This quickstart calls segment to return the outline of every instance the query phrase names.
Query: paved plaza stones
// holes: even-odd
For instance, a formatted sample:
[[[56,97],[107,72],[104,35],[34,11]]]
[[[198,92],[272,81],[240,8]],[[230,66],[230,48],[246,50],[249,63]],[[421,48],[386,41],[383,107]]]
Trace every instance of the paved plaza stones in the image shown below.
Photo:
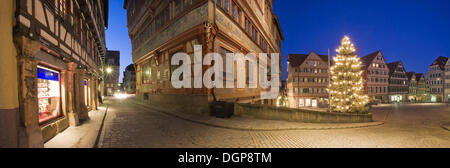
[[[373,109],[374,120],[384,122],[382,125],[358,128],[338,129],[301,130],[243,130],[217,127],[202,123],[194,122],[147,107],[138,105],[129,100],[110,100],[108,112],[98,147],[109,148],[140,148],[144,147],[157,148],[173,147],[178,148],[203,147],[210,148],[222,147],[227,148],[297,148],[306,147],[310,148],[325,147],[343,147],[347,148],[362,147],[406,147],[410,148],[423,147],[441,147],[446,148],[450,147],[450,132],[441,128],[441,124],[450,120],[450,107],[446,104],[422,104],[400,105],[386,105],[378,106]],[[238,122],[245,119],[236,118],[228,122]],[[268,124],[282,121],[267,121]],[[259,125],[261,121],[255,120]],[[212,118],[208,120],[216,120]]]

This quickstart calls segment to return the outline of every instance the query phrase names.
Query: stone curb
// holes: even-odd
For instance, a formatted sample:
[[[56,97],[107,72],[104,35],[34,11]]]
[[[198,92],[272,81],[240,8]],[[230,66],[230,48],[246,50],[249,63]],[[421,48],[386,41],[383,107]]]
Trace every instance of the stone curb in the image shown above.
[[[212,123],[204,121],[192,119],[177,112],[163,109],[159,108],[143,103],[133,100],[131,100],[133,104],[144,106],[151,109],[177,118],[196,123],[209,126],[220,128],[237,130],[246,131],[275,131],[298,130],[320,130],[341,129],[362,128],[382,125],[385,123],[381,122],[359,123],[350,123],[336,124],[336,126],[318,126],[321,124],[307,123],[304,124],[308,124],[303,127],[280,128],[268,129],[270,128],[250,128],[238,127],[225,124],[222,124]],[[332,123],[323,123],[326,124],[334,124]],[[318,125],[316,126],[311,126],[313,125]]]
[[[104,125],[105,121],[106,121],[107,113],[109,108],[109,104],[105,104],[105,109],[104,116],[102,118],[99,130],[95,144],[94,143],[93,148],[101,148],[103,147],[103,143],[105,134],[105,129],[106,129]]]

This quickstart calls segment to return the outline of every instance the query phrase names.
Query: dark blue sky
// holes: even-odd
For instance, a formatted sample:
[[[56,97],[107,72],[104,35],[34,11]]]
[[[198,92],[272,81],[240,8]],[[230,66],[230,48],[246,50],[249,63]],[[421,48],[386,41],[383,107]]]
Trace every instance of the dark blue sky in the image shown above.
[[[349,35],[352,40],[360,49],[361,55],[366,55],[380,49],[383,53],[387,61],[391,62],[399,60],[403,61],[407,71],[426,72],[430,64],[439,56],[450,56],[450,0],[288,0],[278,0],[274,5],[274,11],[279,17],[285,40],[282,45],[282,51],[284,56],[290,53],[308,53],[313,50],[321,54],[327,54],[329,47],[332,55],[335,55],[335,49],[339,46],[341,38],[345,35]]]
[[[274,5],[274,11],[279,17],[285,38],[282,44],[282,55],[286,56],[290,53],[308,53],[313,50],[320,54],[327,54],[328,48],[335,54],[333,50],[338,47],[341,39],[344,35],[349,35],[352,40],[360,49],[360,54],[365,55],[380,49],[388,62],[400,60],[404,63],[406,70],[425,73],[429,65],[439,56],[450,56],[450,0],[278,0]],[[123,8],[123,0],[110,0],[109,28],[106,33],[107,48],[121,51],[121,72],[128,65],[132,63],[131,52],[131,46],[126,25],[126,14]],[[284,61],[284,70],[286,64]]]
[[[132,60],[132,55],[131,42],[128,35],[127,21],[126,14],[126,10],[123,9],[123,0],[110,0],[109,3],[110,4],[109,9],[109,23],[108,28],[106,31],[106,45],[109,50],[118,50],[121,52],[120,59],[120,74],[119,81],[122,82],[123,78],[123,72],[128,65],[133,63]]]

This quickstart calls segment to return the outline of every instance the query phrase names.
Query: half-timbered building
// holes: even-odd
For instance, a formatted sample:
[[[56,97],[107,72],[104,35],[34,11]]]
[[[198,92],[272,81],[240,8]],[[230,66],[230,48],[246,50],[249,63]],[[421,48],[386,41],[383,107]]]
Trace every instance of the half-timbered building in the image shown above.
[[[440,56],[430,65],[426,75],[427,82],[429,86],[430,90],[431,102],[445,102],[445,66],[448,60],[448,58],[443,56]]]
[[[370,97],[371,101],[375,101],[378,103],[384,102],[388,102],[389,70],[384,57],[381,51],[377,51],[367,55],[361,58],[363,65],[363,76],[365,80],[364,89],[365,93]]]
[[[406,102],[407,100],[409,86],[408,88],[408,79],[406,75],[406,70],[401,61],[396,61],[398,62],[394,62],[387,64],[387,65],[389,69],[389,102]]]
[[[329,55],[319,55],[313,51],[309,54],[288,54],[288,65],[287,70],[288,74],[287,81],[287,92],[289,103],[289,107],[293,108],[314,107],[327,107],[329,94],[326,90],[328,86],[329,82]]]
[[[408,88],[409,86],[408,93],[408,102],[418,102],[417,89],[417,76],[415,72],[407,72],[406,75],[408,79]]]
[[[99,103],[98,98],[101,92],[102,66],[106,50],[105,43],[105,28],[107,24],[108,0],[8,0],[8,2],[2,1],[2,9],[7,8],[13,12],[1,16],[10,19],[12,24],[2,25],[2,30],[14,30],[9,35],[5,33],[4,43],[13,44],[17,50],[7,55],[0,56],[8,58],[10,72],[18,71],[14,76],[6,79],[0,76],[0,81],[18,81],[17,88],[10,86],[12,90],[16,89],[16,95],[7,99],[17,99],[17,107],[8,112],[6,117],[0,117],[0,120],[9,120],[5,126],[8,131],[4,132],[0,129],[0,137],[6,137],[9,141],[4,146],[19,147],[43,147],[43,143],[47,141],[68,127],[80,125],[80,121],[89,119],[88,111],[96,110]]]
[[[430,97],[431,99],[429,92],[430,90],[424,74],[422,73],[418,73],[416,74],[417,86],[417,95],[416,93],[417,102],[430,102]]]
[[[444,101],[446,102],[450,102],[450,56],[449,59],[447,61],[445,68],[445,82],[444,89],[445,87],[444,92]]]

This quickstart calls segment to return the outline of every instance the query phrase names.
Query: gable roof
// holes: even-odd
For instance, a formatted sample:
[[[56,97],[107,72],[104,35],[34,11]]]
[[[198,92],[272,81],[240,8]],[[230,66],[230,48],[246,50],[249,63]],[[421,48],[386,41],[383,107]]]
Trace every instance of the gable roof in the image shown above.
[[[363,57],[361,57],[361,61],[362,61],[365,67],[369,67],[370,64],[380,52],[381,55],[381,51],[379,49],[378,51],[371,53]]]
[[[407,75],[408,80],[411,80],[414,75],[415,77],[415,72],[406,72],[406,77]]]
[[[389,69],[389,74],[391,77],[392,74],[398,66],[400,64],[402,64],[401,61],[395,61],[397,62],[393,62],[388,64],[387,65]]]
[[[329,56],[327,55],[318,55],[324,62],[328,62],[328,60]]]
[[[420,81],[421,78],[425,76],[424,75],[423,73],[417,73],[416,76],[416,80],[419,81]]]
[[[448,58],[443,56],[439,56],[430,66],[438,65],[441,70],[445,70],[445,66],[447,62]]]
[[[289,54],[288,57],[288,61],[291,66],[299,66],[305,61],[308,56],[307,54]]]
[[[313,54],[313,53],[319,56],[324,62],[328,62],[328,55],[319,55],[313,51],[309,54],[289,54],[288,57],[288,61],[291,66],[300,66],[308,57],[309,56]]]

